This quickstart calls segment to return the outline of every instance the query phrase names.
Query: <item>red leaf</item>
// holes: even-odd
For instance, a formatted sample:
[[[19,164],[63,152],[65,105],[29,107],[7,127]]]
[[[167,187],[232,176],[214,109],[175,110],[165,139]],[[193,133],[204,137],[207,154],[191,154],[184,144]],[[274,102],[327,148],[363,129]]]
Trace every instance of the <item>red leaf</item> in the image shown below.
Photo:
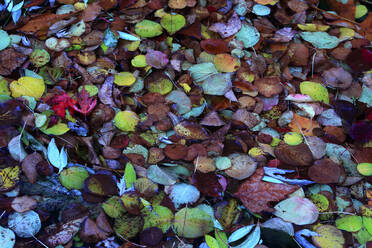
[[[276,202],[285,199],[287,195],[292,193],[300,187],[297,186],[281,184],[271,183],[262,181],[264,174],[263,168],[260,168],[248,179],[243,182],[240,186],[238,190],[234,195],[239,198],[247,209],[254,213],[259,213],[263,211],[272,211],[274,210],[267,204],[271,202]]]
[[[74,113],[74,109],[73,107],[76,103],[77,102],[68,95],[69,94],[64,93],[55,97],[50,100],[50,104],[53,105],[52,108],[55,112],[56,114],[62,118],[65,118],[66,109],[68,109],[71,115]]]
[[[86,90],[85,87],[82,87],[82,89],[77,100],[78,103],[80,107],[80,109],[75,105],[72,106],[74,110],[81,113],[85,115],[85,116],[93,110],[96,105],[97,101],[95,98],[89,98],[89,94]]]

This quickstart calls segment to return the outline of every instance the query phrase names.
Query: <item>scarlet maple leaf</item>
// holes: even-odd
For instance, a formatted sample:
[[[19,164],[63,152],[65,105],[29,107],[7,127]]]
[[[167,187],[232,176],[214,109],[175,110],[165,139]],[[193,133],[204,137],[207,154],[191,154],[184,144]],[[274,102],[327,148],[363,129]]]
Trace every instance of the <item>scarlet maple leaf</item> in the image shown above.
[[[243,182],[240,186],[238,190],[234,195],[239,198],[247,209],[254,213],[259,213],[263,211],[268,211],[270,212],[274,209],[267,205],[270,202],[276,202],[282,200],[287,197],[288,193],[289,195],[300,188],[298,186],[266,182],[262,181],[264,174],[264,169],[259,167],[251,177]]]
[[[53,98],[51,98],[50,103],[52,105],[52,109],[54,110],[56,114],[62,118],[65,118],[66,110],[67,109],[69,110],[71,115],[72,115],[74,111],[73,107],[76,103],[77,102],[68,95],[69,94],[64,93],[62,94],[57,96]]]
[[[79,103],[80,109],[75,105],[72,106],[74,110],[81,113],[85,115],[85,116],[93,110],[96,105],[97,101],[95,98],[91,98],[90,99],[89,94],[86,90],[85,87],[83,87],[78,97],[77,101],[78,105]]]

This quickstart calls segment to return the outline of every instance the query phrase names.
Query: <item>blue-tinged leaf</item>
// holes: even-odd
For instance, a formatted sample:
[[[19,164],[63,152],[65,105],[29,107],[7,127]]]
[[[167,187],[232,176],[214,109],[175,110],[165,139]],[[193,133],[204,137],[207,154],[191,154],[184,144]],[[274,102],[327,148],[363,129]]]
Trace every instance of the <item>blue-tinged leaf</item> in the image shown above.
[[[240,228],[232,233],[228,239],[228,243],[231,243],[236,241],[242,238],[246,235],[252,230],[255,225],[247,225],[249,226],[245,226],[241,228]]]

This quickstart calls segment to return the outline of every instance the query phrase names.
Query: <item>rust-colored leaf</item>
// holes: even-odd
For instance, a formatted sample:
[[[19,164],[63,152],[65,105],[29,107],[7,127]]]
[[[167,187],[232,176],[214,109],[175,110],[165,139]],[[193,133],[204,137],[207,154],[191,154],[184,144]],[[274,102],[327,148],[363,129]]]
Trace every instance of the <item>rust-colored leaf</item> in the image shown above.
[[[320,125],[315,121],[305,117],[300,116],[296,114],[295,113],[291,122],[288,126],[292,129],[290,130],[300,134],[302,134],[301,133],[306,136],[314,136],[313,131],[316,128],[320,128]]]
[[[264,174],[263,168],[260,168],[248,179],[241,184],[238,190],[234,195],[239,198],[247,209],[254,213],[259,213],[263,211],[273,211],[273,208],[269,206],[269,202],[276,202],[284,199],[290,194],[300,188],[297,186],[282,184],[271,183],[262,181]]]

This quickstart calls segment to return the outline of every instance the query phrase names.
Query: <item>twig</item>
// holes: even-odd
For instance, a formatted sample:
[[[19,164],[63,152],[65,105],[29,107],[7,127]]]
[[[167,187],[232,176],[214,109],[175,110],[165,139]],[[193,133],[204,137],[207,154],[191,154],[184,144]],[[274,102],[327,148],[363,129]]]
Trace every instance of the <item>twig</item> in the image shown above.
[[[359,23],[356,22],[348,19],[344,17],[338,15],[330,12],[328,12],[313,5],[310,5],[310,7],[314,9],[322,12],[326,12],[327,15],[330,15],[344,20],[359,26]]]

